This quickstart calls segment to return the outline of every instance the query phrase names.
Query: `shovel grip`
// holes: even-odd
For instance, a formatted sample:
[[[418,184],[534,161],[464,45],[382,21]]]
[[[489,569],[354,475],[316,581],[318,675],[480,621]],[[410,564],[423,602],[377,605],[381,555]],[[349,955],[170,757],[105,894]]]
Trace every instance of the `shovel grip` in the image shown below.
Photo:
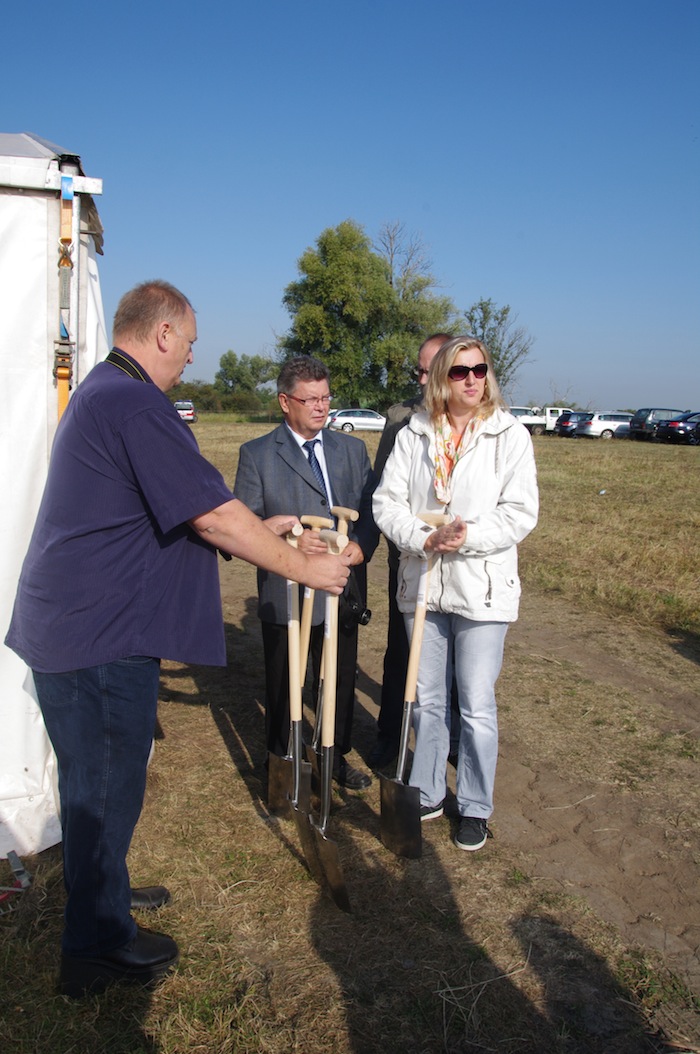
[[[356,522],[359,518],[359,512],[348,507],[336,506],[332,506],[331,511],[338,522],[338,531],[346,536],[349,532],[349,524]]]
[[[349,537],[339,530],[323,529],[320,532],[320,537],[328,545],[328,552],[334,555],[340,555],[349,543]]]
[[[311,515],[304,515],[300,517],[300,523],[305,526],[309,526],[313,529],[321,530],[323,528],[333,528],[334,524],[333,520],[330,518]]]

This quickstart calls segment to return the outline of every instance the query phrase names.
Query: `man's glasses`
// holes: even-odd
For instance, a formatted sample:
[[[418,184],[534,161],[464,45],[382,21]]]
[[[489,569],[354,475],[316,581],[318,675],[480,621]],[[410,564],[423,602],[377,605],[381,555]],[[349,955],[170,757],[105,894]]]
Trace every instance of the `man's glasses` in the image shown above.
[[[413,374],[416,379],[420,380],[422,376],[427,376],[429,372],[429,369],[420,367],[418,367],[413,370]]]
[[[459,364],[452,367],[448,370],[448,378],[454,381],[458,381],[466,379],[471,371],[476,379],[483,379],[487,376],[488,367],[486,363],[479,363],[473,366]]]
[[[303,405],[320,406],[328,406],[333,397],[331,394],[325,395],[320,397],[300,398],[290,394],[285,393],[288,399],[293,399]]]

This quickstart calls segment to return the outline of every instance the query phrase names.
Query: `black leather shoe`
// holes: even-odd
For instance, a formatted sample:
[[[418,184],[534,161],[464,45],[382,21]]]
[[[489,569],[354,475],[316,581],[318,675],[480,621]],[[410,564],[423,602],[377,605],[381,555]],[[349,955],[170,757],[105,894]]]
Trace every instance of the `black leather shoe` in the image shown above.
[[[153,910],[161,907],[171,902],[171,895],[167,888],[163,886],[150,886],[146,887],[131,888],[131,910]]]
[[[370,776],[353,767],[346,761],[345,757],[341,756],[333,765],[333,779],[339,786],[354,790],[363,790],[370,786],[372,781]]]
[[[59,979],[59,993],[72,998],[80,998],[86,995],[103,992],[108,986],[118,981],[145,986],[152,985],[166,975],[177,963],[179,954],[176,942],[169,936],[138,927],[136,936],[125,946],[99,956],[81,957],[62,955]]]

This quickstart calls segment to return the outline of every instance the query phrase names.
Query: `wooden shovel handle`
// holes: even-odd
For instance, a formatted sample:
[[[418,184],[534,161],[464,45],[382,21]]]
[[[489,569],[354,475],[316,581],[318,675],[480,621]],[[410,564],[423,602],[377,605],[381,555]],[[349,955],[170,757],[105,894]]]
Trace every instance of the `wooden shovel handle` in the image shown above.
[[[291,580],[287,580],[288,641],[289,685],[289,705],[291,722],[299,722],[302,718],[302,701],[300,663],[299,589],[297,583]],[[298,532],[293,529],[286,536],[289,544],[296,548]]]
[[[337,679],[338,624],[339,597],[331,594],[327,601],[328,616],[325,623],[324,632],[323,661],[323,706],[321,736],[321,746],[326,749],[334,746]],[[347,537],[337,531],[325,530],[320,533],[328,545],[328,552],[338,556],[348,543]]]
[[[413,702],[416,698],[416,687],[427,607],[427,598],[430,576],[435,559],[433,555],[425,558],[422,562],[417,594],[413,627],[411,636],[404,700]],[[450,516],[444,513],[427,511],[420,514],[419,519],[432,526],[438,527],[450,523]]]

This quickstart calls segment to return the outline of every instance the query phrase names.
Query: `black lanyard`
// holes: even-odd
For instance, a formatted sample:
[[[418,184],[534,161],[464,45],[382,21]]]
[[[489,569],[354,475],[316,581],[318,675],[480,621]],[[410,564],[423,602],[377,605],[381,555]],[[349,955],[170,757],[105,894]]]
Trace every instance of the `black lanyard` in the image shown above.
[[[110,351],[105,360],[118,368],[131,377],[146,383],[153,383],[144,372],[142,372],[138,365],[117,348]]]

